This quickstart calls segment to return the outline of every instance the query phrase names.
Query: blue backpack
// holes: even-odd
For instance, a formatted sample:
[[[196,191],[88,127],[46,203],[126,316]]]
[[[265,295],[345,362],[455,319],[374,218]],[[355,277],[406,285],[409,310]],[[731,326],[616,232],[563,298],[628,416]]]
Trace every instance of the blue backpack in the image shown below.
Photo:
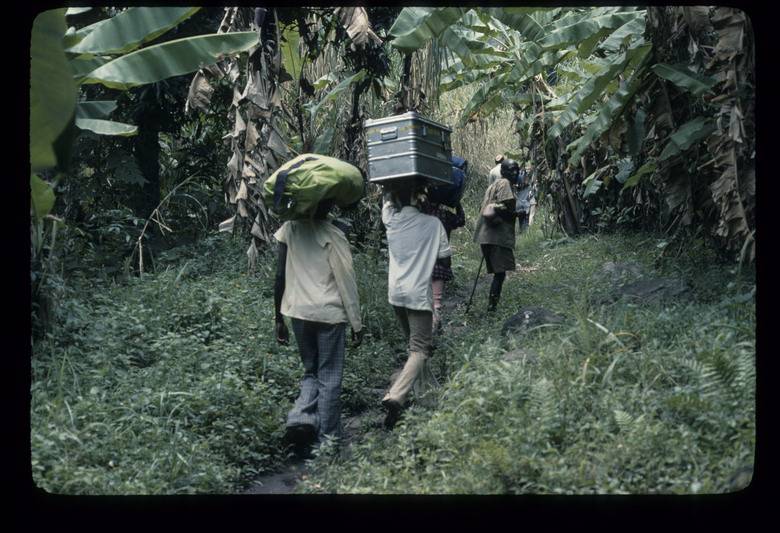
[[[452,169],[452,184],[437,186],[431,189],[429,195],[429,199],[432,203],[443,204],[454,208],[462,198],[465,189],[466,177],[465,172],[469,163],[464,159],[454,155],[450,158],[453,164]]]

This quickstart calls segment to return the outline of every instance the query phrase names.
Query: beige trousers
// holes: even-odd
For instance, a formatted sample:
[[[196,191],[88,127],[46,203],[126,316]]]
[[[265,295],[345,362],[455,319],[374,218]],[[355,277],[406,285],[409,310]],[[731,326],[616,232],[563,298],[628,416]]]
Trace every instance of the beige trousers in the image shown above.
[[[423,372],[432,341],[432,313],[428,311],[418,311],[394,306],[394,310],[404,333],[409,342],[409,356],[400,374],[391,387],[384,400],[394,400],[403,405],[406,401],[408,395]]]

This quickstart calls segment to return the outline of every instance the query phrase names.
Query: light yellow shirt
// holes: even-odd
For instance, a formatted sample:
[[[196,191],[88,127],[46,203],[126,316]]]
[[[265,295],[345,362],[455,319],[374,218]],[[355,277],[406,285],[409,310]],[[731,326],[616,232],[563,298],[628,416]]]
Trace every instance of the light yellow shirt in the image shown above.
[[[434,264],[437,258],[450,257],[452,253],[445,230],[440,220],[436,217],[420,213],[416,207],[406,206],[400,210],[385,196],[382,213],[382,220],[386,228],[389,253],[388,297],[389,304],[414,310],[433,311],[431,280]]]
[[[360,331],[361,327],[359,300],[349,243],[342,232],[328,220],[294,220],[285,222],[274,235],[277,240],[287,245],[287,256],[285,268],[285,288],[281,304],[281,313],[288,317],[331,324],[349,322],[355,332]]]

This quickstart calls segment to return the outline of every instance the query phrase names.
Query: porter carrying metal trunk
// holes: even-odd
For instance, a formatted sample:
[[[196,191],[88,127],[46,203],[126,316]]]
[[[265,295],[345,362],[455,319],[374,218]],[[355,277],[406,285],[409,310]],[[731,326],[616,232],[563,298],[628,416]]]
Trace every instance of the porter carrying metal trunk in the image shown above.
[[[380,184],[416,177],[422,178],[432,185],[448,185],[453,182],[450,137],[452,129],[423,117],[414,111],[364,122],[368,151],[368,171],[369,181]]]

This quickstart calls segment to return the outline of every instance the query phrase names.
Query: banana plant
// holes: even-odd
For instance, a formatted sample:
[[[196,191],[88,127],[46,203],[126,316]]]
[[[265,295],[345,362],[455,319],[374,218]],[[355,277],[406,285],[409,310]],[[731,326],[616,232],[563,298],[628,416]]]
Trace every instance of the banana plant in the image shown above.
[[[114,16],[78,30],[66,26],[67,17],[81,13],[84,8],[57,9],[41,12],[34,21],[31,41],[30,146],[32,201],[34,216],[39,219],[49,213],[53,191],[39,175],[44,170],[64,165],[63,151],[68,145],[59,138],[74,127],[99,134],[128,136],[138,133],[135,126],[108,120],[109,116],[116,106],[116,101],[78,101],[81,85],[100,83],[109,88],[123,90],[195,71],[224,57],[241,53],[258,45],[256,32],[204,35],[145,46],[197,12],[201,8],[181,7],[139,7],[127,9]]]

